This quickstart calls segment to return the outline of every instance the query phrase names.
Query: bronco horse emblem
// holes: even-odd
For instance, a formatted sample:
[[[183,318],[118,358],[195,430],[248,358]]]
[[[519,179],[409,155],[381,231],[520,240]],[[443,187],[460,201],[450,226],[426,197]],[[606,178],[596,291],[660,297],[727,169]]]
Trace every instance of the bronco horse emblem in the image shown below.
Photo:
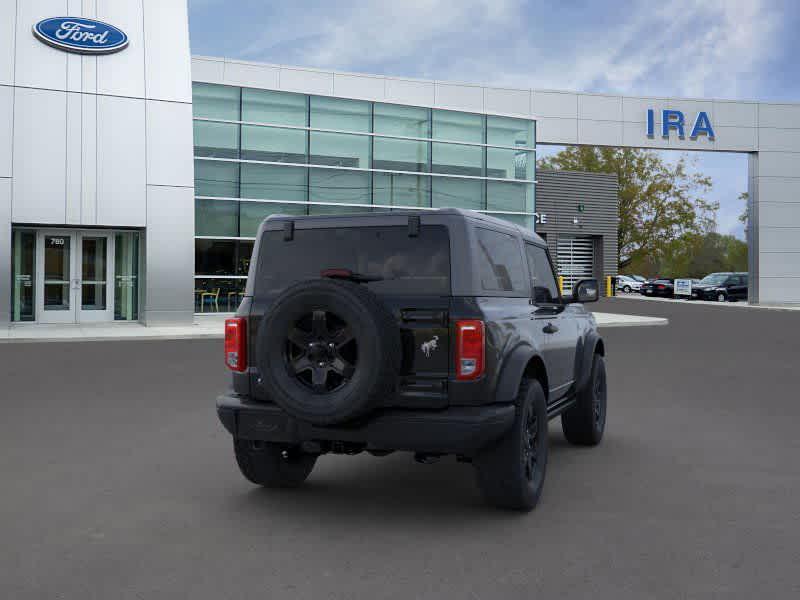
[[[439,337],[435,335],[432,339],[421,344],[421,350],[428,359],[430,357],[432,352],[438,348],[438,341]]]

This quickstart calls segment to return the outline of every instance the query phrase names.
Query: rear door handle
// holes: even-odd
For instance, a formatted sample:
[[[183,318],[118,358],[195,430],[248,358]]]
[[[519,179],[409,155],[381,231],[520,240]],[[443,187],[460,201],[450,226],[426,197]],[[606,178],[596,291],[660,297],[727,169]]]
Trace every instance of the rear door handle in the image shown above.
[[[551,323],[549,323],[543,327],[543,332],[548,334],[552,334],[558,331],[559,329],[557,326]]]

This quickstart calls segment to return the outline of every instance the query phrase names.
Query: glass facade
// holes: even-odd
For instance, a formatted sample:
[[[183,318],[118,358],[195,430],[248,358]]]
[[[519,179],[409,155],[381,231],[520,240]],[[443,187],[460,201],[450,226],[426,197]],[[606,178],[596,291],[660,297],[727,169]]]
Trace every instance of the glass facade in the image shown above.
[[[535,186],[535,121],[464,112],[199,83],[193,86],[195,162],[195,229],[196,233],[195,304],[196,312],[226,312],[235,310],[243,292],[253,239],[262,220],[271,214],[341,214],[406,207],[417,208],[459,207],[483,211],[533,229]]]

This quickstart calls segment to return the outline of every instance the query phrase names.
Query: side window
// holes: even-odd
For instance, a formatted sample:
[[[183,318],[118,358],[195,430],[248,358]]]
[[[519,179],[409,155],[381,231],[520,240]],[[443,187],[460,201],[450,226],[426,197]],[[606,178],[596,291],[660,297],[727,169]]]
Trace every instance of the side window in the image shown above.
[[[516,292],[525,295],[529,295],[529,285],[524,269],[518,241],[514,236],[496,231],[480,228],[476,228],[478,241],[477,260],[482,289],[487,291]]]
[[[531,244],[526,243],[525,247],[533,283],[533,299],[536,304],[560,303],[560,296],[552,267],[545,249]]]

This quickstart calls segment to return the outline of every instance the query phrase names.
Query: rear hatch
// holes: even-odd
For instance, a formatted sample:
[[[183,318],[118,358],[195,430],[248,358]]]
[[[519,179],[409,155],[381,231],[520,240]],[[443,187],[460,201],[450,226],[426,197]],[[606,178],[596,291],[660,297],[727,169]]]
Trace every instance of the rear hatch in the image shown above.
[[[363,225],[356,227],[325,227],[323,222],[298,219],[290,240],[284,231],[265,231],[258,247],[258,265],[254,273],[254,297],[249,330],[255,332],[272,301],[289,285],[331,274],[349,274],[381,299],[392,313],[400,329],[403,346],[403,356],[398,397],[387,400],[387,405],[437,407],[447,405],[447,381],[450,369],[449,313],[451,288],[450,273],[450,243],[448,229],[443,225],[422,225],[413,229],[406,225],[375,226]],[[258,373],[254,373],[251,383],[255,398],[265,399],[266,393],[258,384]]]

